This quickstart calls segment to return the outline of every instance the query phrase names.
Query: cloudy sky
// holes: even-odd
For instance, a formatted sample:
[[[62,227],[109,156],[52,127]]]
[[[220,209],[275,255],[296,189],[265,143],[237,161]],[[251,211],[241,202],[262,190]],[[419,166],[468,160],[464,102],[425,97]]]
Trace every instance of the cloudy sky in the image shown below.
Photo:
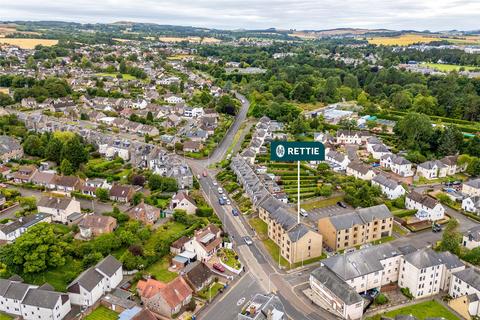
[[[323,29],[343,27],[430,30],[434,31],[455,29],[462,30],[480,29],[480,1],[476,0],[271,0],[244,0],[240,1],[222,0],[55,0],[0,0],[0,20],[57,20],[94,23],[98,22],[107,23],[122,20],[163,24],[183,25],[230,29],[245,28],[267,28],[272,27],[290,29]]]

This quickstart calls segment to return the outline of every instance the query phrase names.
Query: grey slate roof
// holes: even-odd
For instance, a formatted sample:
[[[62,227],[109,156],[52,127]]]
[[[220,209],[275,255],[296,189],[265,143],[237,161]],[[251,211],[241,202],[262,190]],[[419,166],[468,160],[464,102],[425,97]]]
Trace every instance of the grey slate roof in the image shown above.
[[[311,276],[321,283],[326,287],[335,295],[340,299],[347,305],[352,305],[358,303],[362,301],[362,297],[354,290],[339,277],[327,267],[322,266],[312,271]]]
[[[122,263],[116,259],[116,258],[111,255],[109,255],[98,263],[96,266],[96,268],[105,274],[110,277],[114,275],[117,270],[122,267]]]
[[[362,220],[359,216],[357,212],[353,211],[354,212],[349,212],[344,214],[340,214],[329,218],[331,223],[333,224],[336,229],[337,230],[341,230],[348,229],[355,225],[359,225],[364,224]]]
[[[73,199],[74,198],[62,197],[54,197],[42,196],[37,205],[39,207],[55,208],[56,209],[65,210]]]
[[[455,255],[447,251],[445,252],[441,252],[437,253],[439,257],[440,260],[446,265],[447,269],[452,269],[464,266],[464,263]]]
[[[378,174],[371,180],[389,189],[393,190],[397,188],[398,186],[399,185],[397,181],[387,178],[386,176],[382,174]]]
[[[430,196],[426,195],[423,195],[415,191],[411,191],[407,196],[407,197],[415,202],[420,203],[428,208],[429,208],[433,209],[438,203],[439,205],[439,201]]]
[[[372,221],[376,219],[380,220],[387,219],[392,217],[392,215],[388,208],[383,204],[379,205],[366,208],[362,208],[349,212],[343,214],[339,214],[335,216],[329,217],[330,221],[335,227],[337,230],[341,230],[348,229],[355,225],[362,225]]]
[[[419,164],[418,166],[428,170],[432,169],[436,166],[439,168],[443,168],[447,166],[442,162],[439,160],[431,160],[433,161],[429,161]]]
[[[4,154],[9,153],[15,150],[18,150],[22,148],[19,141],[18,140],[14,138],[9,136],[1,135],[0,138],[0,154]]]
[[[424,248],[409,254],[405,255],[404,259],[408,262],[414,266],[419,269],[427,268],[443,264],[443,262],[439,255],[430,248]]]
[[[468,230],[467,229],[466,235],[469,239],[471,241],[480,241],[480,226],[476,226],[474,227],[473,227]]]
[[[346,281],[375,272],[383,270],[383,267],[380,261],[391,257],[398,256],[402,254],[399,250],[394,247],[389,243],[374,246],[348,253],[333,256],[329,258],[322,260],[322,263],[344,281]]]
[[[476,178],[478,179],[471,179],[465,182],[464,184],[474,188],[480,189],[480,178]]]
[[[288,231],[288,233],[289,237],[293,243],[294,243],[300,239],[306,234],[307,234],[309,230],[305,225],[301,224],[296,224],[293,228]]]
[[[351,169],[364,175],[368,173],[368,172],[373,169],[371,167],[360,162],[351,162],[347,167]]]
[[[62,297],[62,293],[51,291],[39,289],[30,289],[21,304],[24,304],[44,308],[53,309],[58,301]]]
[[[477,269],[471,268],[467,268],[465,269],[454,273],[455,276],[468,284],[477,290],[480,291],[480,273]]]
[[[29,285],[22,283],[11,283],[4,295],[3,295],[5,298],[18,300],[22,300],[25,295],[29,289],[30,287]]]
[[[0,279],[0,296],[4,296],[5,293],[9,287],[12,282],[12,281],[4,279]]]
[[[91,267],[82,273],[71,283],[67,289],[67,291],[71,291],[68,289],[77,283],[82,287],[89,291],[91,291],[96,285],[102,281],[103,277],[103,275],[97,271],[96,271],[94,267]]]

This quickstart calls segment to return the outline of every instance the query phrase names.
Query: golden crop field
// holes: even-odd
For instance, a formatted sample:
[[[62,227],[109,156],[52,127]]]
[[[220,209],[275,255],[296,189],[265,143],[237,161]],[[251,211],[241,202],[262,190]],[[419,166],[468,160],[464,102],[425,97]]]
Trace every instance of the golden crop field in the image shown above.
[[[428,43],[434,41],[438,41],[442,40],[441,38],[428,35],[429,36],[418,34],[404,34],[404,35],[393,37],[376,37],[367,39],[370,44],[390,46],[396,45],[403,46],[409,45],[420,42],[424,43]]]
[[[180,42],[185,41],[197,43],[203,42],[204,43],[217,43],[221,42],[221,40],[211,37],[204,37],[203,39],[199,37],[195,37],[191,36],[192,37],[159,37],[159,40],[165,42]]]
[[[39,39],[9,38],[0,38],[0,45],[3,44],[15,45],[23,49],[31,49],[35,48],[35,46],[39,45],[48,46],[52,46],[58,44],[58,40],[43,39]]]

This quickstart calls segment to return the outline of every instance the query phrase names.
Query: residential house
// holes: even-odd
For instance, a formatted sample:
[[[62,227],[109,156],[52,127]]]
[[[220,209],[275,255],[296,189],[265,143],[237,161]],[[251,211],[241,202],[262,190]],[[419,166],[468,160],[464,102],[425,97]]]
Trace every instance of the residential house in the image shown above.
[[[379,186],[383,194],[389,199],[396,199],[404,195],[405,195],[406,192],[402,185],[400,184],[396,181],[389,178],[382,174],[379,174],[372,179],[372,186]]]
[[[462,188],[462,193],[468,196],[480,196],[480,178],[476,178],[478,179],[471,179],[463,183]]]
[[[65,197],[42,196],[37,204],[37,209],[39,213],[47,214],[51,216],[52,221],[58,222],[66,224],[68,221],[68,217],[76,213],[81,213],[81,209],[80,202],[74,198]]]
[[[412,163],[403,157],[391,153],[383,155],[380,159],[380,165],[385,168],[390,169],[394,173],[403,177],[409,177],[414,175],[412,168]]]
[[[374,159],[380,160],[382,157],[391,153],[389,149],[383,143],[381,144],[376,144],[371,147],[371,154]]]
[[[457,165],[458,156],[454,155],[456,156],[447,156],[439,160],[446,166],[447,174],[448,176],[453,175],[462,170],[460,169],[464,169],[459,167]]]
[[[336,136],[336,142],[339,144],[356,144],[358,145],[365,144],[370,137],[372,137],[370,133],[365,131],[345,130],[338,130]]]
[[[36,167],[32,165],[26,165],[24,166],[19,167],[18,171],[14,172],[13,174],[13,178],[15,183],[30,183],[33,176],[37,171]]]
[[[146,225],[152,225],[159,219],[160,215],[160,209],[150,205],[144,203],[142,198],[142,202],[126,211],[130,218],[131,219],[140,221]]]
[[[423,220],[435,221],[443,219],[445,212],[445,208],[441,205],[439,201],[432,197],[428,195],[423,195],[415,191],[411,191],[406,197],[405,206],[407,209],[414,210],[418,210],[416,215],[418,219]]]
[[[17,160],[23,157],[24,154],[23,149],[19,141],[15,138],[9,136],[1,135],[0,136],[0,162],[6,163],[7,162],[13,159]]]
[[[207,261],[214,256],[218,249],[220,249],[221,245],[223,241],[221,236],[222,230],[213,224],[211,224],[206,227],[200,230],[195,231],[194,236],[187,242],[184,245],[185,250],[195,253],[199,261]]]
[[[21,315],[24,320],[29,320],[64,319],[71,310],[71,303],[68,295],[63,293],[57,292],[48,284],[45,284],[38,288],[30,288],[21,302]]]
[[[348,165],[350,162],[349,158],[347,157],[343,154],[339,152],[332,150],[326,154],[325,159],[333,168],[333,169],[337,171],[341,171],[346,170]]]
[[[470,250],[474,249],[480,246],[480,226],[476,226],[471,228],[463,235],[462,241],[462,245],[466,248]]]
[[[107,181],[106,179],[96,178],[92,178],[94,179],[87,179],[84,183],[80,188],[80,190],[82,194],[94,197],[96,197],[96,190],[99,188],[103,189],[110,190],[111,186]]]
[[[200,261],[196,261],[186,266],[182,273],[185,280],[196,293],[206,288],[211,284],[215,277],[215,275],[212,271],[207,265]]]
[[[114,184],[109,191],[109,196],[110,200],[120,202],[126,203],[130,202],[134,194],[134,190],[132,186],[128,185],[126,185]]]
[[[185,251],[185,243],[189,242],[190,240],[188,237],[184,236],[182,236],[182,237],[175,241],[170,245],[170,253],[174,254],[175,255],[179,254],[184,251]]]
[[[201,142],[197,141],[187,141],[183,143],[183,151],[186,152],[201,152],[199,151],[203,148],[203,144]]]
[[[56,181],[57,177],[55,173],[50,171],[36,171],[32,177],[31,179],[31,183],[35,185],[44,187],[44,188],[52,190],[56,188]]]
[[[313,300],[319,299],[323,304],[327,305],[334,314],[344,319],[349,319],[353,320],[362,319],[364,302],[363,298],[337,275],[326,266],[320,266],[320,267],[312,271],[309,278],[309,284],[315,298]]]
[[[195,214],[197,207],[194,199],[193,199],[184,191],[179,191],[172,199],[170,205],[170,209],[173,210],[182,210],[186,211],[187,214]]]
[[[465,319],[472,319],[480,317],[480,271],[472,267],[457,272],[452,275],[451,283],[450,287],[449,294],[453,299],[449,301],[448,305]]]
[[[274,320],[286,320],[287,316],[283,304],[279,298],[275,294],[270,294],[266,295],[256,293],[252,298],[245,306],[242,310],[245,310],[237,315],[237,320],[265,320],[269,319]]]
[[[433,161],[428,161],[417,165],[417,176],[420,176],[430,180],[433,179],[445,177],[449,174],[449,167],[439,160],[431,160]]]
[[[55,185],[57,190],[69,194],[74,191],[76,191],[80,190],[81,186],[83,185],[83,181],[79,178],[74,176],[57,176],[54,182]]]
[[[144,305],[150,310],[166,318],[171,319],[182,310],[182,307],[186,306],[191,302],[193,292],[184,279],[179,276],[168,283],[164,283],[153,279],[143,280],[138,281],[137,291]]]
[[[323,237],[324,243],[333,249],[337,251],[345,249],[378,240],[384,237],[391,236],[393,225],[393,216],[386,206],[384,204],[366,208],[360,208],[350,212],[337,214],[337,215],[322,218],[318,220],[318,231]]]
[[[169,94],[165,95],[164,99],[167,103],[174,104],[180,103],[184,102],[184,99],[181,97],[172,94]]]
[[[376,175],[376,173],[371,166],[369,166],[360,162],[350,162],[347,167],[346,170],[346,174],[349,176],[353,176],[358,179],[369,181],[373,179]]]
[[[92,214],[94,215],[88,215],[83,218],[78,225],[79,225],[80,235],[85,239],[89,239],[92,237],[104,234],[113,232],[117,226],[117,222],[115,218],[108,216],[103,216]]]
[[[71,282],[67,288],[67,292],[70,298],[72,304],[88,307],[94,305],[104,294],[113,290],[119,285],[123,278],[123,271],[122,264],[117,259],[110,255],[109,255],[94,266],[89,268],[80,274],[76,279]]]
[[[12,242],[19,237],[24,233],[31,227],[39,223],[44,222],[51,222],[51,217],[49,214],[41,213],[29,215],[21,217],[13,221],[8,222],[0,225],[0,241]]]
[[[466,211],[474,213],[478,215],[480,215],[480,196],[469,196],[471,197],[464,198],[462,201],[462,209]]]

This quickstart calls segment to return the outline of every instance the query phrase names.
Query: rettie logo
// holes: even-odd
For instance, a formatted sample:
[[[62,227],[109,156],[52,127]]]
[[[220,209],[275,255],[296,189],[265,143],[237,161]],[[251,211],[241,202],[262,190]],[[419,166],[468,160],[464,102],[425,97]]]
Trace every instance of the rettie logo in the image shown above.
[[[278,145],[276,148],[276,153],[279,158],[283,158],[285,154],[285,149],[283,145]]]

